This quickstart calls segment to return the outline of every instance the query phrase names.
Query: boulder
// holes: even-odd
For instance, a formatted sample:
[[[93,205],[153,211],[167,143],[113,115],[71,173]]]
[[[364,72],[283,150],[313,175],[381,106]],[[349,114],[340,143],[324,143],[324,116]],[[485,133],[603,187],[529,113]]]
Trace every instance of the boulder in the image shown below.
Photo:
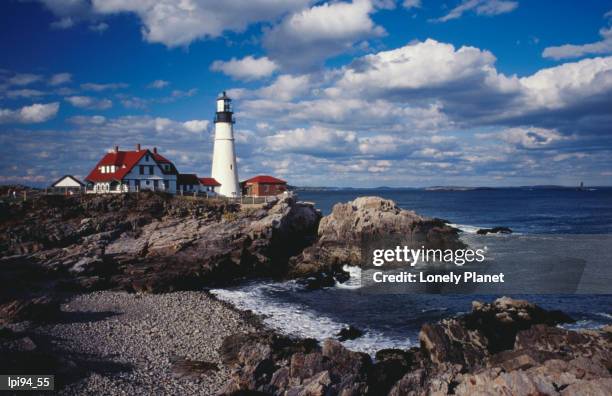
[[[471,312],[461,318],[462,324],[468,329],[476,329],[488,339],[488,350],[492,353],[513,348],[516,334],[520,331],[527,329],[536,324],[542,324],[553,326],[563,323],[573,323],[574,319],[560,311],[554,310],[549,311],[527,301],[514,299],[507,297],[501,297],[489,304],[485,304],[478,302],[473,303]]]
[[[365,381],[368,371],[371,367],[371,358],[366,354],[350,351],[337,341],[329,339],[324,342],[322,347],[311,340],[296,340],[267,333],[252,333],[229,336],[223,341],[219,352],[224,362],[231,370],[231,380],[225,385],[222,394],[231,394],[236,392],[256,391],[276,394],[299,395],[355,394],[363,394],[367,388]]]
[[[351,325],[344,327],[338,332],[336,336],[337,336],[339,341],[343,341],[355,339],[360,337],[363,335],[363,331]]]
[[[438,323],[423,325],[419,335],[422,350],[427,353],[430,360],[435,364],[454,363],[470,368],[481,367],[491,355],[499,352],[516,348],[515,341],[519,332],[528,329],[537,324],[552,326],[562,323],[568,323],[573,322],[572,318],[559,311],[548,311],[526,301],[502,297],[489,304],[478,302],[473,303],[471,312],[457,318],[445,319]],[[529,336],[523,334],[522,339]]]
[[[447,225],[443,220],[424,217],[412,211],[400,209],[393,201],[377,197],[358,197],[353,201],[334,205],[331,214],[322,218],[318,228],[318,238],[315,244],[307,248],[298,256],[292,259],[290,272],[292,276],[303,276],[318,272],[329,272],[339,271],[343,265],[364,266],[364,253],[374,244],[392,241],[411,247],[419,248],[423,245],[427,248],[454,249],[464,247],[463,243],[459,240],[457,230]]]
[[[489,228],[485,228],[477,230],[477,234],[480,235],[486,235],[490,233],[497,234],[497,233],[504,234],[508,234],[512,233],[512,230],[508,227],[499,226],[497,227]]]

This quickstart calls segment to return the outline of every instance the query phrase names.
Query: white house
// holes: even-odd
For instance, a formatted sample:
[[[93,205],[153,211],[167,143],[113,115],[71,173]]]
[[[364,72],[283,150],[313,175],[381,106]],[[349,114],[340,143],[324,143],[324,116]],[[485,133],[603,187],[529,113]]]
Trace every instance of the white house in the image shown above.
[[[52,184],[51,187],[54,190],[62,192],[67,194],[78,193],[82,192],[85,186],[86,185],[75,177],[71,175],[64,175],[59,179]]]
[[[103,157],[85,179],[88,184],[87,193],[110,193],[133,192],[145,190],[161,191],[175,194],[177,190],[177,180],[178,172],[173,163],[158,153],[156,147],[151,151],[147,149],[142,149],[139,143],[134,151],[121,151],[118,146]]]

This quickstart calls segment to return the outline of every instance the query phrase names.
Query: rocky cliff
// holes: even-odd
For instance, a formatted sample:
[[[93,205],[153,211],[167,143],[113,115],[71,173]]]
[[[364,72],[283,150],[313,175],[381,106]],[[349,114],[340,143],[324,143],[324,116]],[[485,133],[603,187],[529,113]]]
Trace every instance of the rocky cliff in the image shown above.
[[[76,289],[120,288],[125,290],[157,292],[200,287],[204,284],[219,283],[247,276],[279,276],[287,272],[287,260],[315,241],[320,214],[311,204],[299,203],[292,195],[276,200],[259,209],[241,210],[234,204],[149,193],[124,195],[68,197],[43,195],[33,200],[5,203],[0,209],[0,273],[4,296],[22,290],[47,289],[51,286]]]
[[[359,265],[363,239],[399,235],[417,246],[451,248],[460,246],[456,231],[439,220],[426,218],[397,207],[394,202],[376,197],[363,197],[347,203],[335,205],[332,213],[322,219],[319,211],[311,204],[300,202],[293,196],[284,196],[258,209],[240,210],[239,205],[216,201],[149,193],[121,195],[90,195],[69,197],[40,195],[31,200],[2,203],[0,207],[0,274],[4,296],[24,291],[47,290],[52,286],[71,290],[116,289],[135,291],[158,292],[199,288],[207,284],[218,284],[245,277],[269,276],[282,277],[302,277],[325,274],[327,281],[316,285],[334,284],[334,277],[340,279],[343,264]]]

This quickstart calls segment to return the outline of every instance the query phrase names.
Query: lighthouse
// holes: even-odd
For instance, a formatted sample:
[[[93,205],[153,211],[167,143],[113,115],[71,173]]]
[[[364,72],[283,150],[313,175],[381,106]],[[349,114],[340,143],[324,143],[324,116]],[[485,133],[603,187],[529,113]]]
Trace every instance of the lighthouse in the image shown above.
[[[237,170],[233,130],[234,119],[231,104],[231,100],[224,91],[217,99],[216,105],[215,128],[215,134],[212,169],[212,177],[222,185],[217,192],[221,195],[229,197],[240,197],[240,189]]]

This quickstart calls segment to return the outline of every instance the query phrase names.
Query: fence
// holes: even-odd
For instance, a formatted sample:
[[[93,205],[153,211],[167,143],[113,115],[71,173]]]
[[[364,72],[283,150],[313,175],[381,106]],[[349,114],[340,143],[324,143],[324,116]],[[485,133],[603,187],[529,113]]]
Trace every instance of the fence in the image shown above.
[[[278,200],[278,196],[252,196],[230,197],[226,197],[218,195],[208,194],[204,192],[194,192],[173,195],[177,198],[192,200],[205,200],[225,202],[231,202],[243,205],[260,205]],[[0,200],[27,200],[39,195],[79,196],[92,193],[92,191],[84,189],[77,189],[69,190],[49,188],[42,190],[19,190],[21,191],[12,190],[0,197]],[[109,191],[104,194],[118,194],[114,191]],[[140,194],[137,192],[131,192],[131,194]]]
[[[228,197],[216,195],[210,195],[193,193],[193,194],[176,195],[176,197],[179,197],[183,199],[195,199],[212,200],[216,201],[237,203],[243,205],[259,205],[275,201],[278,199],[276,196],[250,196],[232,197]]]

